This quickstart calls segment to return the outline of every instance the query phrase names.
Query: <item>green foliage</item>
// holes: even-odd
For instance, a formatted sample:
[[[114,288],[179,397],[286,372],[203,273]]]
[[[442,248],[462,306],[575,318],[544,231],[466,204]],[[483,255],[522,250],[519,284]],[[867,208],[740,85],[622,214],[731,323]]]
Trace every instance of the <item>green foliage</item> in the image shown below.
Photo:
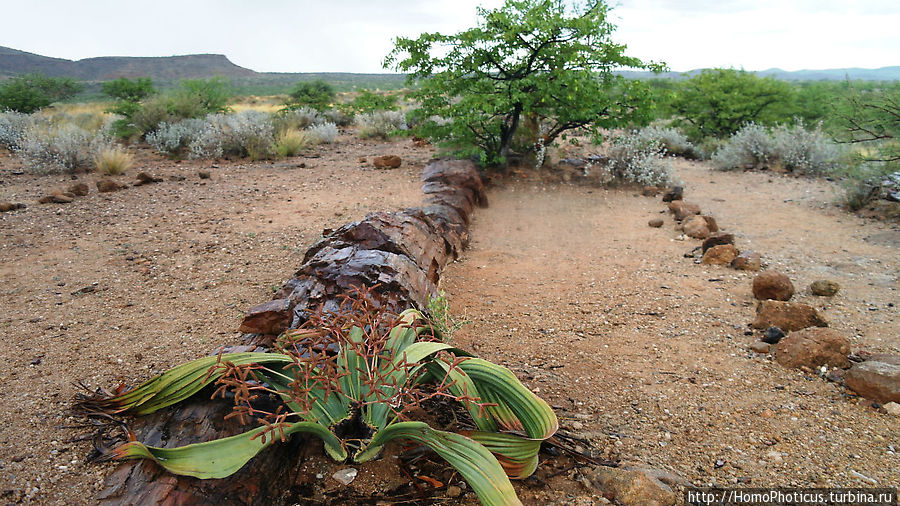
[[[450,312],[450,303],[442,289],[438,296],[429,296],[427,304],[427,308],[432,324],[448,342],[454,333],[465,325],[471,322],[467,320],[456,320]]]
[[[377,93],[367,90],[362,90],[344,109],[348,112],[354,114],[369,114],[378,111],[395,111],[399,108],[398,103],[399,95],[395,94],[383,94]]]
[[[863,160],[884,163],[896,170],[900,169],[900,82],[894,82],[875,89],[861,90],[848,83],[848,89],[841,103],[842,108],[837,112],[838,122],[843,131],[838,137],[848,143],[863,145],[871,149],[871,154],[864,155]]]
[[[676,117],[675,125],[681,127],[691,140],[699,141],[706,137],[725,138],[735,133],[744,125],[750,122],[766,126],[791,120],[793,116],[792,105],[792,87],[788,84],[770,77],[761,78],[752,73],[741,70],[727,69],[713,69],[704,71],[679,85],[670,105]]]
[[[289,94],[289,98],[285,105],[285,109],[294,109],[304,107],[309,107],[321,112],[328,108],[333,101],[335,96],[335,90],[331,85],[323,80],[316,80],[314,81],[305,81],[299,82]]]
[[[141,102],[124,100],[117,104],[111,111],[123,117],[114,123],[112,129],[115,135],[125,138],[145,135],[156,130],[162,123],[173,124],[183,119],[202,118],[210,114],[225,113],[230,110],[227,104],[231,96],[230,86],[226,78],[219,77],[206,80],[183,80],[175,90],[162,95],[147,95]],[[129,87],[122,85],[123,89]]]
[[[514,152],[513,140],[523,117],[537,118],[541,128],[535,139],[520,148],[523,152],[534,151],[553,142],[560,134],[574,128],[587,127],[596,133],[598,128],[610,128],[649,121],[649,93],[646,85],[612,74],[612,68],[619,67],[661,70],[662,65],[648,64],[624,54],[625,46],[612,41],[614,26],[608,19],[608,7],[600,0],[583,8],[569,9],[563,0],[508,0],[497,10],[478,8],[479,26],[451,35],[425,33],[414,39],[400,37],[395,40],[395,47],[385,60],[385,66],[408,73],[411,84],[418,79],[421,86],[412,96],[422,104],[415,119],[418,135],[430,137],[467,155],[476,155],[486,164],[504,164]]]
[[[103,93],[112,98],[131,103],[136,103],[156,93],[152,80],[148,77],[144,77],[138,78],[133,81],[123,77],[115,80],[102,83],[101,88]]]
[[[56,102],[72,97],[84,87],[71,78],[53,77],[48,77],[41,74],[28,74],[11,78],[0,87],[0,111],[8,110],[26,113],[31,113]]]
[[[376,457],[387,442],[396,439],[411,440],[428,446],[460,472],[484,504],[520,504],[508,478],[526,478],[535,470],[540,442],[553,435],[559,426],[552,408],[522,385],[508,369],[474,357],[442,341],[439,333],[424,323],[419,311],[407,310],[397,318],[371,307],[370,292],[362,290],[335,314],[316,317],[309,328],[285,332],[277,341],[277,353],[241,353],[202,358],[179,366],[134,389],[111,397],[95,396],[79,403],[87,413],[149,414],[188,398],[210,383],[219,386],[214,395],[234,393],[234,416],[259,420],[264,425],[239,435],[178,448],[156,448],[131,440],[108,453],[110,459],[150,458],[170,472],[200,478],[224,478],[234,473],[266,447],[299,431],[314,434],[324,441],[326,451],[333,459],[366,462]],[[448,398],[460,402],[468,411],[477,429],[464,435],[432,429],[425,423],[408,419],[427,399]],[[284,405],[271,411],[254,401],[267,395],[281,400]]]

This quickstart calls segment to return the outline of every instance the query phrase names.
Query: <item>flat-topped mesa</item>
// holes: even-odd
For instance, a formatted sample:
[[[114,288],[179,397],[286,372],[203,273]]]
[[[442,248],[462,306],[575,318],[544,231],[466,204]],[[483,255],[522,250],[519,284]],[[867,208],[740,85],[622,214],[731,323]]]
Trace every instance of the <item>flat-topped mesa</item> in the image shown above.
[[[469,242],[468,224],[475,207],[487,205],[484,187],[475,165],[471,161],[440,159],[431,162],[424,168],[422,178],[426,205],[395,212],[371,212],[363,220],[347,224],[329,233],[307,250],[302,267],[275,293],[274,300],[253,307],[247,312],[240,328],[251,343],[266,343],[285,330],[299,327],[320,307],[327,311],[337,311],[342,297],[353,287],[379,285],[375,292],[390,310],[398,313],[409,307],[425,309],[429,297],[436,295],[442,268],[451,260],[456,259]]]
[[[230,351],[265,351],[254,344],[269,345],[273,337],[287,329],[299,326],[321,305],[327,310],[336,308],[352,286],[363,284],[370,286],[380,283],[377,297],[394,312],[399,312],[410,307],[425,309],[429,295],[435,295],[442,268],[468,245],[468,223],[474,206],[487,206],[487,201],[477,168],[471,161],[432,160],[425,168],[422,176],[427,205],[392,213],[382,212],[368,214],[363,220],[345,225],[325,236],[308,250],[298,272],[276,292],[274,299],[251,309],[244,318],[240,331],[247,333],[244,346],[232,347]],[[298,448],[304,439],[296,436],[289,444],[277,445],[256,456],[254,461],[227,479],[203,480],[169,474],[150,461],[124,462],[107,477],[104,488],[97,497],[102,504],[214,504],[221,505],[278,504],[288,502],[304,464]],[[223,420],[224,415],[231,412],[232,402],[197,395],[175,406],[135,420],[129,426],[140,440],[157,446],[172,447],[234,435],[243,429],[233,419]]]

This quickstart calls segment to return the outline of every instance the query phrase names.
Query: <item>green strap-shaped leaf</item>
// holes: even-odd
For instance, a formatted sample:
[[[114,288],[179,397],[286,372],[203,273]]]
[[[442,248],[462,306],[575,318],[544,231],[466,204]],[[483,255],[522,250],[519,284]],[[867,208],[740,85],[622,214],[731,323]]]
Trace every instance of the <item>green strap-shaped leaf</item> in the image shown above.
[[[515,479],[524,479],[531,475],[535,470],[538,464],[538,455],[540,448],[541,440],[529,439],[511,434],[480,431],[468,431],[463,434],[484,446],[495,455],[509,477]]]
[[[223,375],[223,368],[210,369],[220,361],[220,356],[209,356],[185,363],[151,379],[136,388],[122,394],[106,399],[93,399],[85,401],[86,405],[112,413],[128,413],[138,415],[148,414],[186,399]],[[266,364],[294,362],[291,358],[283,354],[247,352],[221,355],[221,361],[242,365],[255,363]]]
[[[371,425],[377,428],[385,427],[390,421],[389,419],[391,411],[387,402],[376,402],[378,398],[387,399],[394,395],[399,388],[407,384],[410,371],[402,364],[416,364],[425,361],[440,351],[449,350],[463,352],[446,343],[425,341],[412,343],[402,351],[394,354],[392,362],[386,362],[381,366],[381,370],[385,377],[378,387],[378,392],[370,392],[365,400],[372,403],[367,405],[364,415]]]
[[[456,469],[477,494],[483,505],[521,505],[506,474],[497,459],[483,446],[477,442],[462,435],[433,429],[423,422],[401,422],[389,426],[377,432],[367,448],[355,457],[356,462],[364,462],[376,456],[384,444],[393,439],[408,439],[427,445]]]
[[[479,391],[486,400],[508,407],[522,425],[523,429],[529,438],[543,440],[553,435],[558,428],[558,421],[556,415],[546,402],[535,395],[523,385],[519,381],[512,372],[506,368],[478,358],[471,358],[460,362],[458,367],[472,378]],[[498,420],[502,425],[511,421]]]
[[[433,360],[427,364],[433,382],[440,384],[445,381],[451,383],[450,392],[460,397],[465,396],[479,399],[479,402],[485,403],[473,380],[464,372],[457,367],[452,367],[443,360]],[[496,432],[498,428],[494,417],[490,411],[494,407],[482,407],[470,402],[464,403],[476,425],[482,431]]]
[[[280,440],[280,435],[277,431],[267,434],[265,443],[260,435],[267,427],[260,427],[248,432],[226,438],[174,448],[161,448],[148,446],[136,441],[127,443],[115,449],[111,458],[118,460],[144,458],[151,459],[171,473],[204,479],[224,478],[234,473],[262,450],[276,441]],[[327,453],[338,461],[347,459],[347,454],[340,440],[333,434],[320,424],[308,422],[297,422],[283,429],[285,437],[297,432],[311,433],[323,439]]]

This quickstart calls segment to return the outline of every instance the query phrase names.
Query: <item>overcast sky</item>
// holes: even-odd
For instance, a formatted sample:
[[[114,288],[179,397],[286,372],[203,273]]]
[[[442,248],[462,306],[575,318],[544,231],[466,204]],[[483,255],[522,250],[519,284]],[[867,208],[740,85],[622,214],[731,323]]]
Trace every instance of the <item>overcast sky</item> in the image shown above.
[[[476,24],[475,6],[498,7],[503,0],[158,0],[139,2],[116,0],[0,0],[0,45],[39,54],[75,60],[95,56],[165,56],[177,54],[218,53],[227,55],[235,64],[262,72],[384,72],[380,62],[391,49],[393,36],[414,36],[426,31],[453,33]],[[664,61],[675,71],[712,67],[729,67],[759,70],[776,67],[788,70],[856,67],[875,68],[900,64],[900,0],[612,0],[612,18],[619,28],[614,39],[628,45],[630,54],[646,60]]]

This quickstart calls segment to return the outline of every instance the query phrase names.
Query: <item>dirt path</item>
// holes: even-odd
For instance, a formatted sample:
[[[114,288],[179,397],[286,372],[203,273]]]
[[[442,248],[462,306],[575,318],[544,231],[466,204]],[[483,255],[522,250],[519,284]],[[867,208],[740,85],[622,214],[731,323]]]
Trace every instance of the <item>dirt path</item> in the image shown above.
[[[781,366],[746,349],[755,338],[744,334],[756,306],[750,292],[751,274],[720,267],[700,266],[682,255],[700,242],[679,240],[670,216],[661,230],[648,227],[647,220],[661,215],[662,202],[625,191],[549,186],[523,182],[504,185],[490,194],[491,208],[475,214],[470,251],[447,270],[443,281],[454,311],[472,322],[454,335],[455,341],[513,369],[557,408],[565,427],[591,440],[599,456],[639,462],[677,472],[697,485],[812,486],[866,486],[874,483],[893,487],[900,483],[900,435],[898,419],[858,403],[833,384]],[[738,249],[755,248],[772,267],[790,274],[799,292],[797,299],[814,305],[860,349],[897,353],[900,349],[900,324],[897,307],[900,230],[883,224],[864,221],[834,208],[832,191],[821,183],[764,174],[712,172],[700,164],[681,162],[678,167],[688,198],[715,216],[723,229],[736,233]],[[521,496],[537,504],[587,492],[559,482],[556,491],[523,489]],[[811,296],[805,289],[812,280],[825,277],[838,281],[844,288],[833,300]]]

